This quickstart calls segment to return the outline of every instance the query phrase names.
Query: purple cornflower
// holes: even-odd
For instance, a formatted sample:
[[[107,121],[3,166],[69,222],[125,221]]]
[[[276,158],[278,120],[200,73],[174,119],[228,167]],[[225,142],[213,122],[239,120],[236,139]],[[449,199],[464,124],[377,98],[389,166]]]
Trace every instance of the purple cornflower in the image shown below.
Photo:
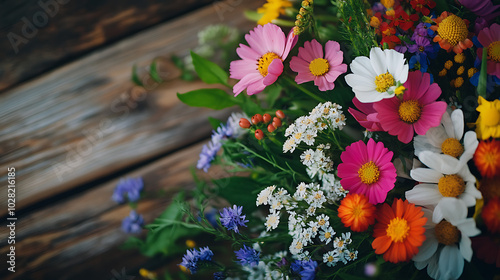
[[[221,223],[226,229],[236,231],[234,232],[239,233],[238,225],[239,226],[244,226],[246,227],[245,223],[249,220],[245,220],[246,216],[247,215],[242,215],[242,206],[239,206],[233,205],[233,208],[229,207],[224,208],[222,213],[221,211],[220,216],[221,214],[220,221]]]
[[[296,260],[291,266],[292,272],[295,273],[300,274],[302,280],[311,280],[315,279],[315,277],[316,269],[318,265],[316,261],[310,260],[305,261],[307,260],[299,261],[301,260]]]
[[[140,194],[144,187],[143,181],[141,177],[136,178],[129,178],[121,179],[118,183],[114,190],[114,192],[111,199],[120,204],[125,202],[127,198],[131,202],[137,202],[140,198]]]
[[[245,245],[240,250],[236,251],[235,252],[237,258],[238,258],[240,265],[244,266],[246,265],[253,266],[258,266],[260,259],[259,257],[261,253],[252,248]]]
[[[144,220],[142,216],[142,215],[137,214],[136,210],[131,210],[130,214],[122,220],[122,230],[126,233],[133,234],[140,233],[144,224]]]
[[[213,279],[216,280],[225,280],[226,278],[226,276],[224,272],[215,272],[213,275]]]
[[[198,161],[197,166],[198,169],[203,169],[206,173],[211,165],[211,162],[214,160],[217,153],[222,146],[222,144],[220,143],[215,143],[211,140],[208,144],[203,146],[202,148],[202,152],[200,153],[200,157]]]
[[[198,266],[200,262],[207,262],[211,261],[213,256],[213,252],[208,248],[210,247],[206,247],[204,248],[200,248],[200,250],[199,251],[195,249],[190,250],[188,249],[183,257],[182,262],[180,265],[183,266],[188,269],[191,273],[192,274],[196,274],[198,270]]]

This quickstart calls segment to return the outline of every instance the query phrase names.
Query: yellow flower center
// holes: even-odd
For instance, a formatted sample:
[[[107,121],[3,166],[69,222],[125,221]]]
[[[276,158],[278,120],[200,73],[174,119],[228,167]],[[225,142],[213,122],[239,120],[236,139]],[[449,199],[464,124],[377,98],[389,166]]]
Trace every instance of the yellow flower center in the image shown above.
[[[455,15],[450,15],[441,21],[438,27],[437,32],[441,38],[447,40],[450,45],[454,46],[463,41],[467,38],[468,32],[467,26],[463,19]]]
[[[451,156],[456,158],[460,157],[463,153],[464,151],[464,147],[457,139],[453,138],[447,138],[442,144],[441,149],[443,153]]]
[[[359,205],[357,205],[353,207],[352,211],[352,215],[353,217],[358,218],[362,216],[363,216],[364,212],[361,206]]]
[[[319,219],[321,220],[317,223],[321,226],[322,226],[326,224],[326,220],[322,219]]]
[[[374,183],[378,181],[380,173],[379,169],[373,161],[370,161],[362,165],[358,171],[358,175],[362,182],[365,184],[369,185]]]
[[[329,232],[325,232],[324,237],[325,235],[326,240],[327,239],[331,238],[331,233]]]
[[[277,54],[271,52],[264,54],[258,61],[258,69],[262,76],[265,77],[267,76],[268,72],[268,68],[271,62],[275,59],[281,59]]]
[[[437,239],[439,243],[441,243],[445,245],[451,245],[456,243],[459,241],[461,234],[459,230],[454,226],[450,223],[448,221],[442,220],[442,221],[438,223],[435,227],[435,234]]]
[[[445,197],[456,197],[462,194],[465,190],[465,184],[464,180],[458,175],[456,174],[452,174],[450,175],[445,175],[439,179],[438,186],[439,192]]]
[[[403,101],[399,106],[398,112],[399,114],[400,119],[405,122],[411,124],[415,123],[420,118],[421,114],[421,107],[417,100],[406,100],[408,101]]]
[[[328,256],[328,260],[327,258],[328,262],[333,262],[334,261],[334,257],[332,256]]]
[[[376,89],[378,92],[385,92],[392,86],[394,86],[395,82],[394,78],[390,73],[386,72],[387,73],[381,74],[375,77],[375,81]]]
[[[494,41],[496,42],[492,42],[488,47],[487,52],[489,58],[494,61],[499,62],[500,62],[500,41]]]
[[[328,72],[329,70],[329,64],[327,60],[322,58],[317,58],[310,62],[309,69],[311,73],[315,76],[321,76]]]
[[[392,219],[389,224],[386,230],[386,233],[388,237],[390,237],[393,242],[401,242],[408,236],[410,228],[407,221],[398,217],[397,217],[393,219]]]
[[[490,107],[484,107],[484,108],[481,112],[481,123],[488,127],[491,126],[496,126],[499,124],[500,120],[500,111],[494,107],[492,106],[488,106]]]

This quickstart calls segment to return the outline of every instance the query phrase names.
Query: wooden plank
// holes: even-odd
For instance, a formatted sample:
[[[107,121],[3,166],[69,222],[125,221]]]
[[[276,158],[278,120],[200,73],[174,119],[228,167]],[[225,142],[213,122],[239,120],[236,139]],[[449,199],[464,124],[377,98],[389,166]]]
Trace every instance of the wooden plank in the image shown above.
[[[18,0],[3,2],[0,11],[0,38],[0,50],[0,92],[20,82],[38,75],[59,65],[63,64],[99,47],[116,41],[153,25],[171,19],[176,16],[213,2],[213,0],[145,0],[141,1],[129,0],[110,0],[106,1],[96,0],[81,1],[59,0]]]
[[[13,274],[4,269],[0,271],[0,279],[93,279],[111,279],[113,270],[120,272],[124,268],[133,271],[146,264],[147,259],[134,250],[124,251],[118,248],[129,236],[120,230],[121,220],[129,214],[130,209],[129,205],[118,205],[110,199],[119,177],[106,183],[56,204],[39,209],[19,218],[16,230],[16,265],[17,271]],[[193,181],[189,168],[193,166],[203,145],[198,144],[182,150],[133,172],[126,174],[127,177],[143,176],[146,191],[151,195],[138,203],[138,213],[143,214],[146,222],[150,222],[164,210],[178,190],[193,187]],[[5,228],[2,226],[0,255],[8,254]],[[166,193],[162,196],[156,195],[161,189]],[[178,264],[182,260],[175,260]]]
[[[198,108],[191,108],[179,103],[175,94],[201,87],[201,83],[185,83],[174,79],[179,75],[168,66],[162,75],[168,80],[165,86],[143,94],[129,82],[131,69],[134,63],[147,63],[157,56],[172,54],[186,55],[189,48],[193,48],[197,43],[196,33],[209,24],[225,23],[247,31],[253,24],[240,15],[247,9],[256,9],[262,1],[227,1],[214,4],[181,18],[126,39],[106,49],[99,51],[20,86],[0,96],[0,159],[1,181],[6,182],[6,171],[9,166],[15,166],[17,183],[16,206],[18,210],[34,203],[102,177],[151,159],[200,140],[209,134],[210,129],[206,122],[207,116],[224,117],[228,112],[214,112]],[[6,215],[6,192],[0,192],[0,216]]]

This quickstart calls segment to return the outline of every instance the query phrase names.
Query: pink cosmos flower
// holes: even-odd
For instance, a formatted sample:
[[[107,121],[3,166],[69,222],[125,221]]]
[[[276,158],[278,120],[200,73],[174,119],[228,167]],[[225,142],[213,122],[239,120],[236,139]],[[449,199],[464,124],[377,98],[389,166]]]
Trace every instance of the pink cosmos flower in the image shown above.
[[[349,107],[348,111],[359,123],[369,131],[383,131],[378,119],[378,115],[377,111],[373,107],[373,103],[363,103],[359,101],[355,96],[352,101],[353,103],[359,111]]]
[[[394,188],[396,177],[396,169],[391,161],[394,153],[385,148],[382,142],[376,142],[372,139],[369,139],[367,144],[360,140],[348,146],[341,156],[342,163],[337,168],[339,177],[342,178],[340,182],[343,187],[351,193],[360,193],[368,197],[370,203],[375,204],[384,202],[389,191]]]
[[[436,101],[441,93],[441,89],[436,83],[430,84],[430,75],[419,71],[409,72],[408,81],[403,85],[406,89],[402,98],[394,97],[390,99],[385,99],[374,104],[374,108],[378,113],[378,118],[383,129],[392,135],[397,135],[399,140],[404,143],[409,143],[413,138],[415,132],[420,135],[424,135],[430,127],[435,127],[439,125],[443,114],[446,110],[447,104],[442,101]]]
[[[230,78],[241,80],[232,89],[236,96],[247,88],[247,94],[251,95],[259,93],[265,89],[265,87],[274,83],[283,71],[283,62],[299,38],[290,32],[287,38],[282,30],[276,25],[269,23],[263,26],[259,25],[255,29],[244,36],[249,46],[240,44],[236,51],[241,60],[232,61],[230,65]]]
[[[485,28],[479,32],[478,37],[479,42],[483,45],[483,48],[478,48],[477,53],[478,56],[481,60],[482,54],[484,49],[486,49],[488,57],[487,64],[487,74],[494,75],[498,78],[500,78],[500,25],[495,23],[490,26],[489,28]]]
[[[299,48],[298,56],[291,57],[290,68],[298,74],[294,80],[299,84],[311,81],[322,91],[332,90],[335,87],[334,82],[340,74],[347,72],[347,65],[342,63],[343,59],[343,53],[340,49],[339,43],[335,41],[328,41],[325,46],[325,55],[323,55],[323,48],[321,44],[314,39],[311,41],[305,41],[304,46]]]

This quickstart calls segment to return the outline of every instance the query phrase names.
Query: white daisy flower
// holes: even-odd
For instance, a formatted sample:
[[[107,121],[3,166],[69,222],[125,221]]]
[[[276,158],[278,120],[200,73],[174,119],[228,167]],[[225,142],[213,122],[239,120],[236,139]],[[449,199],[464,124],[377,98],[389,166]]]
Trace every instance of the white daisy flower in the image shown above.
[[[325,244],[327,244],[331,241],[333,237],[336,233],[331,226],[325,227],[327,226],[323,226],[321,229],[319,237],[321,242],[325,242]]]
[[[303,244],[299,239],[294,239],[291,244],[289,249],[291,254],[294,255],[296,255],[302,252],[303,250],[304,245]]]
[[[404,55],[394,50],[390,49],[383,50],[380,48],[376,47],[371,49],[369,58],[364,56],[360,56],[355,58],[350,65],[350,69],[354,73],[346,75],[345,79],[348,85],[352,87],[353,92],[358,100],[363,103],[371,103],[379,101],[386,98],[392,98],[395,94],[395,89],[400,85],[404,84],[408,77],[409,66],[405,62]]]
[[[427,272],[429,276],[435,279],[458,279],[462,273],[464,266],[464,260],[470,261],[473,254],[470,237],[478,235],[480,232],[477,228],[473,218],[467,218],[467,207],[462,201],[455,198],[444,198],[442,201],[442,207],[437,212],[435,209],[433,215],[429,210],[424,209],[425,216],[428,217],[425,234],[426,238],[419,250],[418,254],[413,257],[416,268],[420,270],[427,266]]]
[[[307,189],[307,185],[303,182],[301,182],[297,187],[293,197],[297,200],[303,200],[305,198]]]
[[[323,255],[323,262],[327,264],[327,266],[332,267],[334,267],[340,259],[339,253],[336,251],[329,251]]]
[[[260,192],[257,198],[256,205],[257,206],[270,204],[270,197],[272,193],[276,187],[275,185],[271,186],[270,186]]]
[[[316,237],[317,233],[318,235],[319,229],[319,225],[317,221],[309,221],[308,225],[310,230],[311,230],[311,236],[312,238]]]
[[[327,228],[329,225],[329,216],[328,216],[324,214],[320,214],[320,215],[316,217],[317,222],[320,227],[326,226]]]
[[[306,201],[312,206],[317,208],[321,208],[323,203],[326,202],[326,198],[323,192],[324,191],[318,190],[317,191],[313,191],[307,198]]]
[[[451,172],[456,172],[471,159],[479,143],[475,132],[470,131],[464,134],[464,118],[462,110],[456,109],[450,114],[446,111],[442,117],[441,125],[429,129],[425,135],[417,135],[414,139],[415,155],[418,156],[424,151],[430,151],[439,154],[442,161],[445,162],[450,162],[446,165],[455,168]],[[460,142],[463,137],[463,144]]]
[[[352,251],[346,250],[344,252],[344,258],[349,261],[353,261],[357,259],[358,252],[357,250],[350,252]]]
[[[346,243],[345,245],[345,240],[340,237],[337,237],[335,238],[333,243],[334,247],[335,248],[339,250],[339,252],[343,252],[343,248],[344,250]]]
[[[276,229],[279,223],[280,216],[278,214],[274,213],[268,215],[266,220],[266,224],[265,224],[267,228],[266,230],[269,231],[272,229]]]
[[[476,200],[482,197],[480,192],[475,186],[476,179],[469,170],[468,166],[463,166],[457,173],[449,173],[452,168],[448,166],[446,162],[441,162],[434,157],[434,153],[428,151],[420,152],[420,160],[430,168],[418,168],[411,170],[410,175],[413,179],[421,183],[417,185],[411,190],[405,193],[406,199],[413,204],[424,206],[435,206],[439,209],[441,200],[445,197],[455,197],[464,202],[467,207],[475,206]]]

